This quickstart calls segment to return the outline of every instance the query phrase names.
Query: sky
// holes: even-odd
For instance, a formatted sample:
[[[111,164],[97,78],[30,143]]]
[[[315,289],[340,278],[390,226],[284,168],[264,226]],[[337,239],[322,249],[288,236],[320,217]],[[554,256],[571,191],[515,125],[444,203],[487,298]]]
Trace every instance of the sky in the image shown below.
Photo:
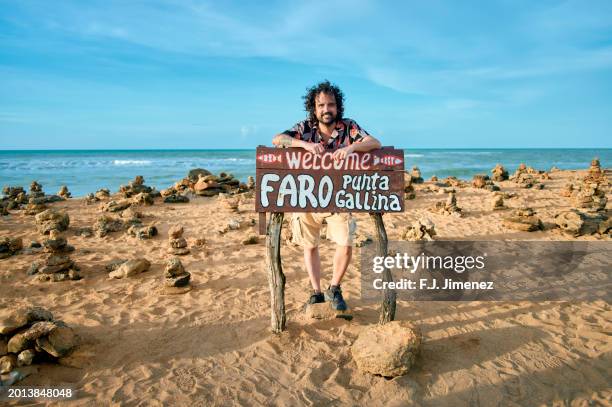
[[[261,144],[269,145],[273,136],[305,118],[302,98],[307,88],[326,78],[340,87],[346,95],[345,114],[387,145],[405,148],[461,148],[612,147],[612,1],[285,1],[272,2],[171,0],[127,1],[56,1],[0,0],[0,149],[131,149],[252,148]]]

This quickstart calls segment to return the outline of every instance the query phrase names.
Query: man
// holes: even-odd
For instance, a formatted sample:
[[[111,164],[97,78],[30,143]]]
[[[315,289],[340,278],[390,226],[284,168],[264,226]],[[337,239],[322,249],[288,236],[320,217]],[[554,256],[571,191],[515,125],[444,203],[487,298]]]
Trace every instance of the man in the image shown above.
[[[291,223],[294,238],[303,246],[305,267],[309,275],[313,292],[307,304],[321,303],[329,300],[335,310],[347,310],[347,305],[343,298],[340,285],[351,259],[353,241],[356,225],[351,213],[295,213]],[[275,136],[272,141],[276,147],[299,147],[319,156],[326,150],[334,150],[333,160],[344,160],[351,152],[365,152],[382,147],[380,142],[370,135],[354,121],[343,117],[344,109],[344,95],[339,88],[328,81],[324,81],[309,89],[304,98],[305,109],[308,113],[308,118],[298,123],[289,130]],[[337,244],[333,264],[333,273],[330,285],[323,295],[321,291],[320,280],[319,232],[324,219],[327,224],[327,237]]]

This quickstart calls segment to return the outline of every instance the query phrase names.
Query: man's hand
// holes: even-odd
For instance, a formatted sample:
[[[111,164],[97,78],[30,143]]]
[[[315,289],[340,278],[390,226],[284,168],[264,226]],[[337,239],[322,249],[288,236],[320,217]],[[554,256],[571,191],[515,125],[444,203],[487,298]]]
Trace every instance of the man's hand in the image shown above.
[[[335,162],[336,161],[341,161],[345,160],[347,156],[353,152],[354,152],[354,145],[350,145],[345,147],[338,149],[334,152],[332,156]]]
[[[321,156],[321,155],[324,151],[324,149],[322,145],[318,143],[303,143],[302,148],[312,153],[317,156]]]

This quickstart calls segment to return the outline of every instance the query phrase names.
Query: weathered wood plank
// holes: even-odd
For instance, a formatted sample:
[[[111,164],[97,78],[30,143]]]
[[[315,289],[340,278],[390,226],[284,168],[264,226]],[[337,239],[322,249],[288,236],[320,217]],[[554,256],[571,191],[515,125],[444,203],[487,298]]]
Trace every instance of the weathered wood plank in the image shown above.
[[[383,295],[379,320],[380,325],[395,320],[396,304],[396,292],[387,288],[383,291]],[[383,220],[381,213],[369,213],[374,222],[376,231],[376,237],[377,256],[387,257],[388,253],[388,240]],[[391,271],[385,266],[383,273],[383,281],[388,282],[393,282],[393,277]]]
[[[271,328],[274,333],[281,333],[285,328],[286,320],[284,296],[285,280],[285,276],[282,270],[280,249],[281,247],[281,233],[284,213],[272,213],[267,227],[266,246],[267,251],[266,260],[267,275],[269,284],[271,303]]]

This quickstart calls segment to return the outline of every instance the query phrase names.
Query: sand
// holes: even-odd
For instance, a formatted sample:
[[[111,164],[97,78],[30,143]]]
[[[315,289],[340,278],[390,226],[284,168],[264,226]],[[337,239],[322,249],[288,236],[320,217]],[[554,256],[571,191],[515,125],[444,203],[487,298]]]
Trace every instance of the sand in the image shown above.
[[[70,255],[82,269],[83,280],[52,283],[39,283],[24,273],[30,263],[43,255],[20,254],[0,261],[0,316],[20,305],[42,305],[71,326],[80,337],[80,347],[62,364],[44,364],[19,384],[26,386],[69,386],[77,390],[78,397],[68,402],[48,402],[44,405],[105,406],[109,405],[172,406],[258,405],[288,406],[309,405],[419,405],[446,406],[607,405],[612,398],[611,308],[608,302],[398,302],[397,319],[411,320],[422,328],[424,344],[416,365],[408,375],[391,380],[360,373],[351,357],[350,346],[362,328],[377,321],[379,306],[359,300],[358,248],[343,284],[344,294],[354,313],[353,320],[307,320],[301,309],[309,294],[309,280],[303,268],[301,248],[286,244],[282,246],[283,268],[287,278],[286,297],[288,316],[287,331],[277,336],[269,331],[269,295],[264,263],[264,238],[257,244],[244,246],[240,242],[257,231],[256,224],[222,234],[215,233],[232,218],[257,219],[252,198],[243,201],[237,214],[222,206],[217,198],[194,198],[189,204],[156,204],[141,210],[148,215],[143,222],[156,224],[160,234],[151,240],[140,241],[120,231],[104,238],[75,236],[74,229],[91,225],[101,213],[98,204],[88,206],[79,198],[49,205],[69,212],[71,223],[66,237],[77,250]],[[404,227],[423,214],[434,222],[439,239],[496,240],[562,240],[571,239],[550,228],[555,213],[571,204],[558,193],[575,172],[553,172],[544,190],[525,190],[508,181],[499,183],[504,191],[518,192],[519,198],[505,201],[512,208],[528,202],[545,224],[544,232],[516,232],[502,227],[501,220],[509,211],[489,211],[490,192],[473,188],[457,189],[457,202],[465,214],[463,218],[433,214],[426,210],[446,195],[420,192],[431,183],[416,186],[417,200],[407,201],[407,212],[384,217],[390,239],[398,239]],[[192,252],[180,259],[192,276],[192,289],[184,294],[160,295],[158,291],[167,254],[168,229],[179,222],[183,227]],[[109,280],[103,266],[112,260],[143,256],[152,262],[151,270],[132,278]],[[26,244],[39,238],[32,217],[16,212],[0,219],[0,236],[21,236]],[[325,240],[321,248],[324,286],[329,281],[334,244]],[[368,215],[357,215],[359,233],[372,236],[374,230]],[[195,248],[195,240],[205,238],[207,244]],[[598,236],[582,236],[577,240],[599,240]]]

